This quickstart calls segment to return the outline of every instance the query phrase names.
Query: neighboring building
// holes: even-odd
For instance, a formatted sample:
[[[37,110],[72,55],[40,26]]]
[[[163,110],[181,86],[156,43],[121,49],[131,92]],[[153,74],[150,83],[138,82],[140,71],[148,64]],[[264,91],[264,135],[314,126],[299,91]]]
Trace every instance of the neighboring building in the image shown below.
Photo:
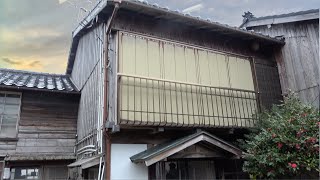
[[[254,124],[256,120],[255,115],[262,106],[268,108],[282,99],[279,78],[274,55],[284,44],[282,40],[201,19],[139,1],[120,1],[101,1],[80,24],[73,34],[73,39],[68,62],[67,73],[81,92],[78,118],[77,161],[69,165],[71,171],[75,178],[132,179],[187,179],[242,178],[247,177],[241,170],[241,150],[232,145],[238,138],[242,138]]]
[[[298,94],[302,102],[309,103],[319,108],[319,94],[320,90],[319,83],[320,62],[319,57],[319,9],[314,9],[312,10],[302,11],[293,13],[270,16],[262,17],[255,17],[249,12],[244,15],[244,21],[241,27],[244,27],[248,30],[254,30],[254,32],[258,32],[275,37],[278,36],[284,37],[286,44],[275,56],[277,62],[283,94],[286,95],[290,89]]]
[[[0,176],[0,180],[9,178],[13,180],[18,179],[38,179],[55,180],[68,178],[68,170],[67,165],[75,160],[74,149],[76,138],[77,116],[78,105],[80,94],[73,85],[69,77],[65,75],[57,75],[4,69],[0,69]]]

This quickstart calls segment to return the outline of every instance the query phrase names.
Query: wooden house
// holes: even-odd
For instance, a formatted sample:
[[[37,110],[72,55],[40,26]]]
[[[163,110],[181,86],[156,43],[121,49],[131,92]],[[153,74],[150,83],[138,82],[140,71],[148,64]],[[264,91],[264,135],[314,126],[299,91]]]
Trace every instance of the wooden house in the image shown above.
[[[301,101],[319,107],[319,74],[320,70],[319,49],[319,9],[311,9],[313,10],[302,11],[293,13],[270,16],[262,17],[254,17],[252,14],[248,13],[244,17],[244,21],[241,27],[245,27],[247,30],[251,30],[272,36],[280,36],[285,38],[286,43],[282,49],[275,56],[280,76],[280,80],[283,94],[286,95],[290,89],[299,95]]]
[[[142,1],[112,0],[101,1],[79,25],[73,33],[73,39],[66,72],[81,93],[78,114],[76,153],[77,161],[69,165],[71,178],[77,179],[192,179],[241,178],[248,177],[241,171],[241,150],[234,145],[235,141],[243,136],[256,122],[256,114],[263,108],[268,108],[282,99],[280,83],[275,55],[279,52],[285,43],[282,38],[275,38],[195,17]]]
[[[32,179],[55,180],[68,178],[68,170],[67,165],[75,160],[74,147],[76,141],[77,119],[77,115],[80,93],[73,84],[69,76],[63,75],[48,74],[4,69],[0,69],[0,179],[20,180],[25,179]]]

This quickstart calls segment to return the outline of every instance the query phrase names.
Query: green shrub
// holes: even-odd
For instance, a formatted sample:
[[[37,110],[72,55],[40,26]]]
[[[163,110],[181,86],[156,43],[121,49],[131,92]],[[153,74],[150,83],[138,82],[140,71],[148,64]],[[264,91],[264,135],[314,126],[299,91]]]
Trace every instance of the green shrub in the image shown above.
[[[309,177],[317,178],[319,171],[319,136],[320,116],[319,111],[311,106],[304,105],[291,93],[282,105],[274,106],[271,111],[262,113],[259,117],[259,123],[257,127],[252,133],[247,136],[245,141],[242,141],[242,146],[245,150],[245,160],[243,168],[244,171],[249,173],[252,178],[278,178]]]

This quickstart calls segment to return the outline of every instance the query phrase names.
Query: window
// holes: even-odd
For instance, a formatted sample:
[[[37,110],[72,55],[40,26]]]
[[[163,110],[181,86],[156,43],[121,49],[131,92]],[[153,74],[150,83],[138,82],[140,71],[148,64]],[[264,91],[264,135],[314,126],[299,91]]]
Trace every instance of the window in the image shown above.
[[[39,168],[37,167],[16,167],[11,169],[11,174],[10,179],[13,180],[38,180],[40,179]]]
[[[44,169],[44,179],[47,180],[64,180],[68,178],[68,170],[67,166],[45,166]]]
[[[12,138],[16,137],[17,131],[17,124],[19,117],[20,111],[21,95],[20,93],[16,93],[0,92],[0,137],[7,137]]]

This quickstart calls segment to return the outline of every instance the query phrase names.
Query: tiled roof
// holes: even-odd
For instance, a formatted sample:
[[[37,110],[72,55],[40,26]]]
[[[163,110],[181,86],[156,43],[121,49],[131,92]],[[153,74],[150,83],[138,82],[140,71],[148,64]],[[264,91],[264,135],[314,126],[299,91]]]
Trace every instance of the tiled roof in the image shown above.
[[[275,18],[288,17],[292,16],[301,15],[312,13],[316,13],[319,12],[319,9],[310,9],[312,10],[301,11],[288,13],[286,14],[271,15],[269,16],[255,17],[251,19],[250,20],[250,21],[259,20],[266,19]]]
[[[20,88],[27,89],[33,89],[50,91],[69,92],[78,92],[77,88],[75,86],[68,75],[50,74],[25,71],[16,70],[8,69],[0,69],[0,87]]]
[[[152,4],[145,0],[110,0],[106,1],[100,1],[79,24],[77,28],[73,32],[73,38],[69,55],[68,63],[66,73],[71,74],[79,40],[86,31],[90,31],[90,27],[95,27],[94,24],[96,23],[100,23],[103,21],[97,21],[99,16],[106,15],[111,16],[114,5],[120,2],[119,8],[129,10],[136,13],[174,21],[179,22],[195,27],[199,29],[204,29],[212,31],[215,31],[218,36],[219,32],[223,32],[219,35],[227,36],[231,36],[242,37],[242,39],[247,39],[247,40],[255,38],[270,44],[277,45],[284,45],[285,43],[283,38],[273,37],[251,30],[247,30],[244,28],[233,27],[226,24],[222,24],[214,21],[210,19],[204,19],[200,17],[195,17],[177,10],[171,10],[166,7],[162,7],[157,4]]]
[[[242,16],[244,17],[243,22],[239,27],[241,28],[246,27],[250,27],[266,25],[273,24],[278,24],[294,22],[310,20],[317,19],[319,19],[319,9],[310,9],[312,10],[301,11],[288,13],[286,14],[282,14],[266,16],[258,17],[254,17],[252,13],[248,11]]]

